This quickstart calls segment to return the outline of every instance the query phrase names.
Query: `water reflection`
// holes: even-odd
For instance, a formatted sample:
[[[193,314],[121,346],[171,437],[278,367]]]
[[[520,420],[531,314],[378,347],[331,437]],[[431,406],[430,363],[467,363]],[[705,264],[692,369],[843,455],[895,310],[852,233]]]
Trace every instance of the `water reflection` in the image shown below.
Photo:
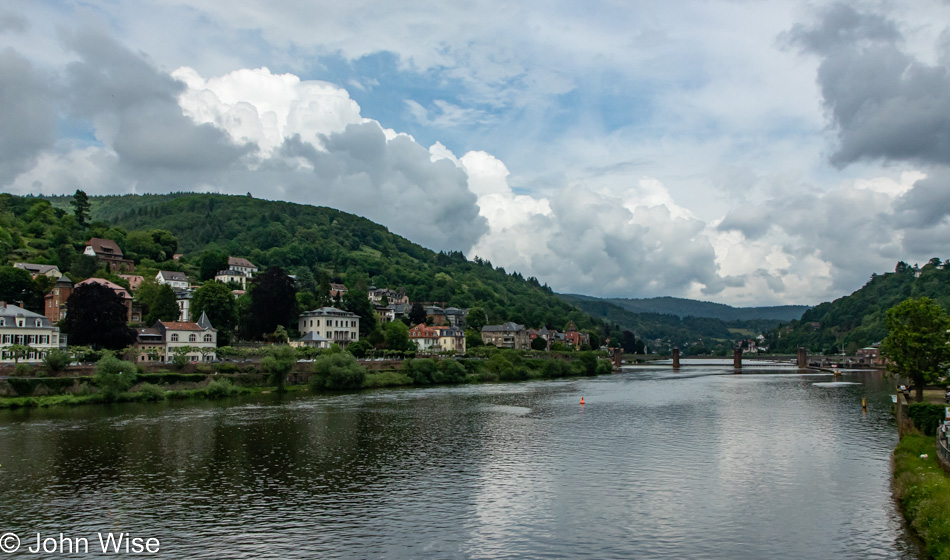
[[[833,387],[831,375],[803,375],[795,369],[747,369],[736,375],[730,367],[694,366],[674,372],[668,368],[632,368],[623,374],[589,379],[371,392],[333,396],[263,396],[222,403],[178,403],[0,413],[0,529],[19,533],[123,531],[161,538],[163,554],[172,557],[309,557],[462,558],[558,557],[825,558],[917,558],[920,553],[904,533],[890,496],[889,454],[897,440],[890,416],[889,384],[875,373],[848,373]]]

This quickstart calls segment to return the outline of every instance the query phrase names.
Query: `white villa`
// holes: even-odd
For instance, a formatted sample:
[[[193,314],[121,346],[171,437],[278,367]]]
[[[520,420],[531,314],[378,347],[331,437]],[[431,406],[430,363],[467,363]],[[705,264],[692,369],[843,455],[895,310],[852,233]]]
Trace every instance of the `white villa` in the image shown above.
[[[339,345],[344,346],[359,339],[359,315],[332,307],[323,307],[302,313],[299,317],[299,331],[306,339],[308,334],[312,333]]]
[[[53,326],[51,322],[44,316],[4,302],[0,302],[0,363],[11,363],[16,361],[12,353],[7,350],[12,345],[30,346],[30,349],[26,356],[20,356],[19,359],[25,361],[41,361],[49,350],[65,347],[65,337],[61,337],[59,327]]]

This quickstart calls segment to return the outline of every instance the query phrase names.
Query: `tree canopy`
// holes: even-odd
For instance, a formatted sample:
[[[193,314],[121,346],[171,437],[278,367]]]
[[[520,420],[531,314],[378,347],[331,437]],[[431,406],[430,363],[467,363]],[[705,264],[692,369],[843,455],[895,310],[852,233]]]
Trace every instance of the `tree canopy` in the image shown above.
[[[254,319],[246,323],[248,330],[246,334],[249,338],[260,339],[266,334],[274,332],[278,326],[293,327],[298,317],[296,291],[294,280],[287,275],[281,267],[270,267],[265,272],[254,277],[250,294],[250,302],[249,315]]]
[[[193,320],[199,319],[202,313],[206,313],[209,320],[214,328],[218,329],[218,346],[227,346],[230,342],[231,334],[237,323],[238,317],[235,299],[228,286],[214,280],[208,280],[195,291],[192,298],[191,309]]]
[[[127,309],[121,297],[111,289],[101,284],[90,283],[77,286],[67,301],[67,315],[64,320],[63,329],[67,333],[69,344],[79,346],[91,346],[98,349],[120,350],[133,342],[135,336],[127,326]]]
[[[911,379],[915,387],[917,403],[923,401],[923,385],[935,382],[945,375],[950,357],[950,316],[934,301],[925,297],[908,299],[888,310],[886,314],[886,322],[888,333],[882,344],[882,351],[888,362],[888,369],[899,376]]]

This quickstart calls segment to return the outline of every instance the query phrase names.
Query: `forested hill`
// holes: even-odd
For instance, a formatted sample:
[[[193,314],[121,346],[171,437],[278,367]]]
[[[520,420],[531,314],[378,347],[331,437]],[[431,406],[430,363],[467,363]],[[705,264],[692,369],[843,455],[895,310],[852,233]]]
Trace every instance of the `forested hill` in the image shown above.
[[[770,319],[757,319],[726,321],[717,318],[688,316],[682,317],[669,313],[655,313],[633,312],[608,299],[562,294],[561,297],[595,317],[617,325],[622,329],[635,333],[636,337],[645,341],[658,351],[664,348],[679,347],[689,354],[718,353],[725,355],[731,351],[738,340],[755,338],[758,334],[763,334],[779,325],[781,321]]]
[[[633,313],[649,313],[682,317],[711,318],[726,321],[749,321],[756,320],[789,321],[800,318],[810,307],[802,305],[738,308],[718,303],[670,297],[643,298],[601,298],[572,294],[564,296],[572,300],[596,300],[605,301],[619,306]]]
[[[858,349],[883,340],[886,335],[885,314],[887,310],[908,298],[926,296],[936,301],[944,308],[950,310],[950,267],[935,257],[919,270],[900,261],[894,272],[881,275],[873,274],[869,282],[852,294],[833,301],[823,303],[805,312],[800,319],[770,332],[768,338],[771,346],[783,352],[793,352],[799,347],[805,347],[814,352],[845,352],[851,355]]]
[[[329,208],[227,195],[182,193],[165,195],[128,195],[91,198],[91,218],[125,230],[168,230],[177,237],[183,266],[196,263],[202,254],[215,252],[246,257],[260,267],[280,266],[297,277],[300,288],[317,290],[331,281],[344,283],[349,287],[405,288],[412,301],[440,303],[461,308],[483,307],[490,322],[513,321],[533,327],[551,325],[562,330],[571,319],[582,329],[592,329],[602,334],[603,326],[581,311],[558,298],[535,278],[525,278],[517,272],[509,273],[485,260],[468,261],[460,252],[436,253],[388,231],[385,227],[364,218]],[[53,203],[66,209],[69,199]]]

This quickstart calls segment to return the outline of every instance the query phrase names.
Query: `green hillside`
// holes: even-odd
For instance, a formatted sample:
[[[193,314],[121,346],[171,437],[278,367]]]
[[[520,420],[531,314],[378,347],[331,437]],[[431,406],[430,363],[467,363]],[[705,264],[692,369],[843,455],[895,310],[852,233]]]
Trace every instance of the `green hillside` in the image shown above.
[[[228,255],[247,257],[262,269],[277,265],[296,277],[302,308],[326,301],[330,283],[343,283],[352,290],[372,287],[404,288],[411,300],[464,308],[481,307],[490,323],[512,321],[536,328],[546,325],[563,331],[569,321],[603,339],[608,336],[617,339],[625,329],[656,346],[706,346],[727,345],[775,326],[775,322],[727,323],[718,319],[650,313],[635,313],[609,302],[581,296],[558,296],[539,280],[503,270],[482,259],[468,260],[460,252],[436,253],[407,240],[366,219],[328,208],[226,195],[181,193],[165,195],[136,195],[92,197],[88,223],[79,225],[71,205],[74,197],[32,198],[0,194],[0,254],[8,264],[17,261],[57,264],[75,280],[95,274],[123,283],[116,277],[89,269],[90,262],[78,256],[89,237],[114,239],[126,255],[135,260],[137,275],[152,276],[159,270],[183,271],[195,282],[201,280],[204,263]],[[31,301],[34,308],[41,303],[43,286],[36,286]],[[183,254],[179,261],[170,258],[176,253]]]
[[[71,197],[25,198],[0,193],[0,253],[8,265],[15,261],[57,264],[72,277],[87,277],[73,269],[86,240],[93,236],[113,239],[136,263],[136,274],[153,275],[159,270],[181,270],[197,282],[203,257],[212,253],[247,257],[262,269],[276,265],[297,276],[298,288],[317,297],[328,291],[329,282],[340,282],[352,289],[375,287],[405,288],[412,301],[431,302],[463,308],[482,307],[490,322],[513,321],[533,327],[548,325],[561,330],[572,320],[580,328],[602,335],[605,325],[555,296],[548,286],[480,259],[469,261],[459,252],[435,253],[388,231],[385,227],[354,215],[327,208],[227,195],[184,193],[180,194],[91,197],[90,223],[82,228],[72,214]],[[164,250],[150,240],[162,230],[173,237],[176,249]],[[179,261],[170,260],[174,251],[184,254]]]
[[[751,319],[739,321],[727,321],[717,318],[697,316],[687,316],[681,317],[671,313],[656,313],[634,312],[616,303],[614,299],[603,299],[584,296],[561,294],[562,298],[595,317],[617,325],[623,330],[634,332],[637,338],[647,341],[656,349],[679,347],[688,353],[713,352],[718,348],[732,349],[737,341],[757,336],[777,327],[782,322],[774,319]],[[692,300],[679,300],[687,303]],[[677,299],[675,298],[656,298],[660,299]]]
[[[639,298],[602,298],[573,294],[566,295],[571,301],[584,300],[596,300],[605,301],[621,307],[633,313],[645,313],[667,315],[674,315],[678,317],[694,317],[719,319],[723,321],[747,321],[754,320],[789,321],[799,318],[810,306],[794,305],[738,308],[718,303],[671,297]]]
[[[894,273],[874,274],[864,286],[852,294],[833,301],[823,303],[805,312],[800,319],[770,332],[768,338],[771,345],[782,352],[793,352],[799,347],[804,347],[813,352],[833,353],[842,351],[851,354],[858,349],[880,341],[887,335],[884,318],[887,310],[908,298],[926,296],[936,301],[946,309],[950,309],[950,269],[940,259],[934,258],[917,271],[903,262],[898,263]]]

